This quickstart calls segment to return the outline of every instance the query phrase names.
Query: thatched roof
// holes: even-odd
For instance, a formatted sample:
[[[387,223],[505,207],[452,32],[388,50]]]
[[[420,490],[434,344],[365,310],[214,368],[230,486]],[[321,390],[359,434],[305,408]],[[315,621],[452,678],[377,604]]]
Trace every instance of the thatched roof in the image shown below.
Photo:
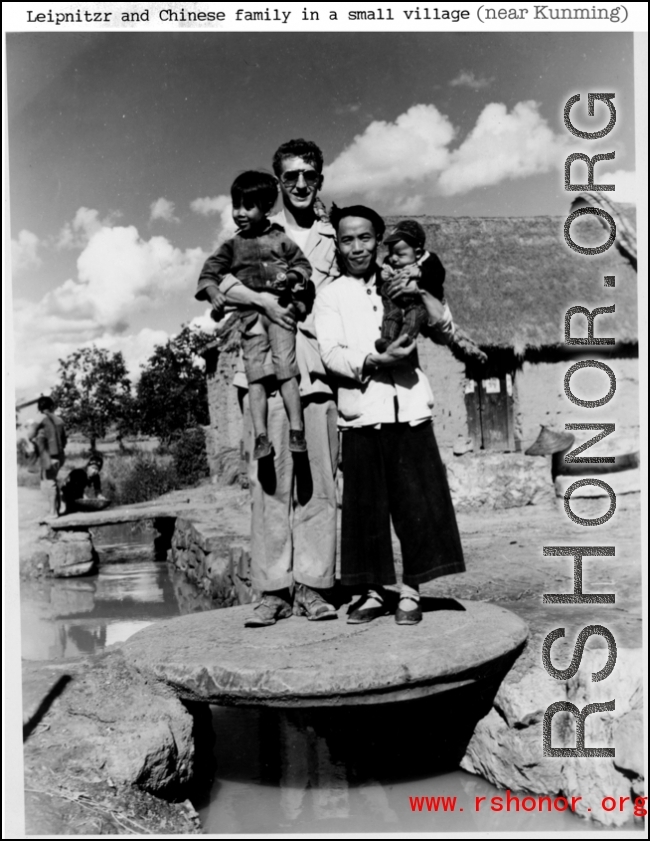
[[[468,331],[479,344],[488,347],[511,347],[521,354],[527,348],[561,345],[564,341],[564,317],[568,307],[580,305],[590,308],[615,304],[616,313],[596,317],[595,336],[614,336],[620,343],[638,341],[637,278],[629,259],[614,246],[603,254],[592,256],[578,254],[565,245],[563,233],[565,217],[416,217],[427,233],[427,247],[437,253],[446,269],[446,295],[457,324]],[[597,246],[606,241],[607,235],[597,218],[584,216],[572,223],[571,234],[574,240],[584,246]],[[619,213],[635,228],[633,207],[618,205]],[[585,335],[585,319],[576,316],[574,332],[577,336]],[[604,288],[603,275],[616,275],[616,288]],[[404,217],[386,217],[389,226]]]

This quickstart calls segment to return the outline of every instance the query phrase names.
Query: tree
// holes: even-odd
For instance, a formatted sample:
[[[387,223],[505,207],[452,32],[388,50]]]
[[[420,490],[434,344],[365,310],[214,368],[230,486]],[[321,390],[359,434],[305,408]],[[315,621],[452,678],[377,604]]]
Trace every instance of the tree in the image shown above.
[[[185,324],[179,334],[162,345],[157,346],[143,370],[137,385],[135,407],[138,428],[141,433],[158,436],[163,446],[168,446],[176,435],[183,430],[209,423],[207,389],[204,371],[199,362],[199,353],[211,337],[199,331],[192,330]]]
[[[80,432],[90,440],[91,448],[95,448],[97,440],[105,437],[111,427],[123,420],[131,398],[131,385],[121,351],[111,355],[107,349],[92,347],[78,350],[59,362],[60,382],[52,392],[52,396],[67,427],[71,430]]]

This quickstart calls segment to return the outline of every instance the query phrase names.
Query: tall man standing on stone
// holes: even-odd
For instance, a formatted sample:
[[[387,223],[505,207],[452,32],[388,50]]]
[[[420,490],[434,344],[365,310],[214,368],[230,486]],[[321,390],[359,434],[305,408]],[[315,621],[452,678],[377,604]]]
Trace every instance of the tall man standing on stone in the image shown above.
[[[268,434],[274,450],[273,467],[252,461],[252,430],[249,413],[245,410],[244,439],[249,463],[252,499],[252,520],[251,553],[253,586],[264,594],[246,625],[265,626],[291,615],[293,591],[293,611],[314,620],[334,618],[337,613],[320,592],[334,586],[337,510],[335,477],[338,455],[337,409],[317,345],[311,314],[297,325],[296,355],[300,371],[300,390],[303,406],[308,456],[292,456],[288,448],[289,438],[288,420],[280,394],[270,382],[268,405]],[[312,280],[317,294],[340,274],[335,254],[335,233],[328,221],[318,216],[314,208],[322,183],[323,155],[317,144],[297,138],[281,145],[273,157],[273,169],[280,182],[283,207],[270,221],[280,224],[306,255],[312,267]],[[200,276],[196,298],[209,300],[220,315],[226,302],[260,309],[269,319],[285,327],[295,327],[295,317],[270,294],[249,289],[232,276],[217,278],[208,259]],[[245,387],[245,380],[235,380],[235,385]]]

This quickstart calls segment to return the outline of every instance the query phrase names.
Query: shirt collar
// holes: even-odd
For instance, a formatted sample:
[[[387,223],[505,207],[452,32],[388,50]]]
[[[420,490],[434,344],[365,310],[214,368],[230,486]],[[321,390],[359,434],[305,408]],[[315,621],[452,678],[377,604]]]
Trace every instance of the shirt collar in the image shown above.
[[[319,235],[335,238],[335,231],[332,225],[327,221],[317,218],[316,218],[310,231],[316,231]],[[270,217],[270,220],[282,226],[286,230],[288,225],[284,208],[283,206],[277,213]]]

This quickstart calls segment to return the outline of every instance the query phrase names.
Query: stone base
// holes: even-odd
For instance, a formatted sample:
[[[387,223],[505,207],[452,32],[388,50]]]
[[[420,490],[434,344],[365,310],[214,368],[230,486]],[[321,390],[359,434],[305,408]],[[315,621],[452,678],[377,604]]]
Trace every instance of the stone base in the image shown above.
[[[250,628],[244,625],[254,615],[250,605],[195,614],[160,622],[133,635],[123,646],[128,662],[147,675],[168,684],[182,699],[212,703],[296,708],[371,705],[430,696],[504,673],[527,636],[527,626],[519,617],[503,608],[481,602],[422,598],[423,622],[411,627],[396,626],[393,616],[380,617],[368,625],[347,625],[343,608],[338,619],[315,623],[294,615],[270,627]]]
[[[553,505],[555,494],[551,474],[550,458],[533,458],[517,453],[468,453],[458,456],[449,451],[442,451],[442,455],[447,471],[447,476],[453,501],[457,510],[488,509],[501,509],[532,505]]]

